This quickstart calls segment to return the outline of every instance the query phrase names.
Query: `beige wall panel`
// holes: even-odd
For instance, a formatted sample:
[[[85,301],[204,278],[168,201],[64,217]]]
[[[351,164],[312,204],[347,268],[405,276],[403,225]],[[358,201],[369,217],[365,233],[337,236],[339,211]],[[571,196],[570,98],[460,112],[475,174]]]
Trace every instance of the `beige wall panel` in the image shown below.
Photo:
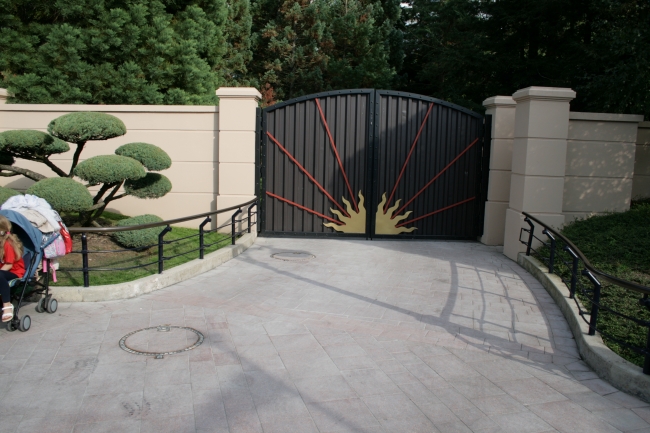
[[[255,150],[256,146],[250,144],[255,142],[255,131],[220,131],[219,161],[223,163],[255,163]]]
[[[510,208],[518,211],[556,213],[562,213],[562,200],[564,188],[564,178],[560,177],[523,176],[513,173],[511,181],[510,204]]]
[[[513,140],[511,139],[492,139],[492,144],[490,152],[490,170],[511,170],[512,166]]]
[[[144,129],[169,130],[217,130],[219,124],[217,112],[208,113],[199,111],[195,112],[119,112],[103,111],[107,109],[102,106],[93,106],[87,111],[101,111],[115,116],[123,121],[128,130]],[[9,111],[5,109],[0,112],[0,128],[9,129],[35,129],[46,128],[50,121],[66,113],[79,110],[74,109],[58,111]]]
[[[513,145],[512,168],[513,173],[535,176],[564,176],[566,156],[566,140],[543,139],[527,138],[515,138]]]
[[[115,202],[113,206],[109,206],[108,210],[126,215],[133,216],[148,214],[154,214],[166,220],[184,217],[211,211],[216,209],[214,195],[212,194],[174,193],[172,192],[164,197],[152,200],[139,199],[132,197],[126,197]],[[184,227],[198,228],[201,220],[192,220],[178,225]]]
[[[632,190],[632,179],[565,177],[563,212],[591,212],[624,211],[629,209]]]
[[[220,130],[225,131],[254,131],[256,127],[255,122],[255,109],[257,106],[257,102],[249,99],[223,99],[220,122]]]
[[[168,177],[172,183],[173,188],[172,191],[178,193],[210,193],[214,194],[217,188],[216,163],[210,162],[176,162],[169,169],[159,172]]]
[[[650,176],[643,176],[639,175],[634,177],[633,182],[633,186],[631,196],[633,199],[650,197]]]
[[[636,148],[634,166],[634,175],[650,175],[650,145],[637,145]]]
[[[599,122],[575,120],[571,120],[569,126],[569,134],[568,138],[571,140],[594,141],[621,142],[636,142],[637,123],[607,122]]]
[[[506,171],[490,170],[489,174],[488,193],[488,200],[493,201],[508,202],[510,197],[511,171]]]
[[[534,100],[525,100],[517,103],[516,117],[518,120],[520,116],[527,121],[515,121],[515,138],[522,137],[531,137],[567,139],[569,104],[564,101]]]
[[[246,195],[255,191],[255,164],[249,163],[220,163],[218,168],[219,172],[219,195]]]
[[[490,245],[503,245],[505,225],[506,212],[508,208],[508,203],[487,201],[485,205],[485,209],[484,228],[483,235],[480,240],[483,244]]]
[[[594,141],[575,141],[571,140],[567,143],[566,176],[601,177],[612,177],[616,178],[628,177],[632,177],[634,170],[635,151],[637,146],[632,143],[609,143]]]

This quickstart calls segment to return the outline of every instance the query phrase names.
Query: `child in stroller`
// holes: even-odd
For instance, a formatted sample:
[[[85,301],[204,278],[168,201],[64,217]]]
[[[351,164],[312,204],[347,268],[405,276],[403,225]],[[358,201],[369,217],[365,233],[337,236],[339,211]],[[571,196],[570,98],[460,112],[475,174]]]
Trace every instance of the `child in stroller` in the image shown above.
[[[5,236],[0,236],[0,243],[5,255],[0,271],[9,289],[9,294],[0,280],[0,287],[3,305],[3,312],[2,322],[6,322],[8,331],[20,330],[27,331],[31,326],[31,319],[29,315],[19,316],[19,311],[22,306],[27,295],[40,295],[35,310],[40,313],[44,312],[53,313],[57,310],[58,303],[49,292],[49,270],[51,266],[50,259],[45,259],[43,266],[43,282],[37,276],[37,270],[44,257],[43,250],[58,237],[58,235],[51,237],[44,243],[43,233],[32,225],[30,221],[19,212],[2,209],[0,213],[0,232],[5,232]],[[5,272],[11,259],[11,249],[13,249],[14,260],[9,272]],[[18,248],[22,243],[22,254],[18,254]],[[19,270],[21,261],[23,270]],[[23,257],[17,261],[16,257]]]
[[[12,320],[14,315],[14,307],[11,301],[11,290],[8,282],[24,277],[25,269],[24,261],[22,257],[23,249],[22,243],[15,234],[11,233],[12,226],[10,221],[5,217],[0,214],[0,296],[3,302],[2,309],[2,322],[8,322]]]

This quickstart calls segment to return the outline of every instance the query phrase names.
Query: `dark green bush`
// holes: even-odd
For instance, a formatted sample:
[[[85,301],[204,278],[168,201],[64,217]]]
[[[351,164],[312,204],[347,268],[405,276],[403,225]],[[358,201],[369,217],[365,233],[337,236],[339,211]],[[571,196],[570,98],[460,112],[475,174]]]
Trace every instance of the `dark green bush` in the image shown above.
[[[9,188],[4,187],[0,187],[0,205],[4,203],[5,201],[11,197],[16,195],[20,195],[20,192],[14,190]]]
[[[100,155],[88,159],[78,164],[74,171],[75,175],[88,182],[93,185],[103,183],[113,183],[120,182],[127,179],[139,179],[145,176],[146,172],[142,164],[134,159],[128,157],[117,155]]]
[[[44,155],[48,155],[67,152],[70,148],[68,143],[43,132],[34,130],[11,130],[0,133],[0,150],[5,152],[31,154],[39,156]]]
[[[116,149],[115,154],[128,157],[135,159],[144,165],[147,170],[154,171],[158,171],[168,169],[172,163],[171,159],[167,153],[159,147],[148,143],[128,143]]]
[[[171,181],[166,177],[158,173],[147,173],[146,176],[140,179],[132,180],[127,180],[124,185],[125,191],[129,194],[142,199],[146,199],[159,198],[167,194],[172,188]]]
[[[10,153],[6,152],[0,151],[0,164],[5,165],[12,165],[15,163],[15,159]]]
[[[64,115],[52,120],[48,126],[49,133],[68,142],[79,143],[91,140],[105,140],[126,134],[126,128],[123,122],[116,117],[105,113],[91,112],[76,112]]]
[[[26,192],[44,199],[58,212],[78,212],[86,210],[93,205],[93,200],[91,194],[84,185],[70,178],[57,177],[59,178],[52,178],[44,179],[35,183],[28,188]]]
[[[145,248],[158,243],[158,236],[165,226],[151,228],[138,230],[133,230],[113,233],[114,239],[120,244],[128,248]],[[118,222],[117,226],[124,227],[159,222],[163,221],[159,216],[148,214],[138,216],[122,220]]]

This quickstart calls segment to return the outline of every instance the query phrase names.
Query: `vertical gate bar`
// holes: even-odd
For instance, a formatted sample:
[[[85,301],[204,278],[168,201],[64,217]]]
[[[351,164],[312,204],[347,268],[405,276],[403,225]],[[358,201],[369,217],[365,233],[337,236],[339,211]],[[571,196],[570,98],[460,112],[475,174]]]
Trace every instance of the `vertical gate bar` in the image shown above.
[[[484,231],[485,208],[487,201],[487,196],[489,177],[489,171],[491,148],[491,137],[492,115],[485,115],[481,133],[482,139],[482,150],[480,158],[480,166],[479,185],[478,191],[480,199],[478,202],[478,212],[477,230],[478,236],[482,236]]]
[[[266,109],[261,111],[261,132],[259,144],[260,173],[259,171],[261,186],[260,193],[258,196],[259,204],[258,208],[259,220],[259,231],[263,234],[266,230],[266,209],[268,201],[266,196],[267,186],[267,165],[266,156],[267,152],[265,144],[268,141],[265,139],[267,127],[267,123],[266,119],[268,115],[268,111]]]
[[[82,251],[81,249],[82,257],[82,268],[84,284],[84,287],[89,287],[89,275],[88,254],[87,233],[83,232],[81,236],[82,244]],[[49,273],[49,266],[48,271]]]
[[[379,91],[373,89],[368,95],[366,126],[367,130],[366,152],[366,159],[367,163],[366,172],[366,184],[367,207],[366,239],[372,239],[375,231],[375,212],[377,205],[378,193],[377,178],[379,151],[378,145],[379,117],[379,102],[381,98]]]

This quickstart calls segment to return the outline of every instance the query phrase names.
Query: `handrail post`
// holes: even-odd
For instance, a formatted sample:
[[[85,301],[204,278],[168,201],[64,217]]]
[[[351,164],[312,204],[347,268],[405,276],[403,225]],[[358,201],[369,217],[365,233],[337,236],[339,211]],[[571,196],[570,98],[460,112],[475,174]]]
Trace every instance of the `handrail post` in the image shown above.
[[[248,208],[248,218],[247,222],[248,222],[247,232],[250,233],[251,233],[251,226],[252,210],[253,206],[256,206],[256,203],[252,203]]]
[[[549,267],[549,273],[553,273],[554,269],[555,250],[556,248],[556,240],[546,228],[541,232],[544,234],[551,240],[551,244],[548,269]]]
[[[583,275],[588,277],[594,286],[594,290],[592,304],[589,326],[589,335],[595,335],[596,330],[600,299],[601,291],[601,285],[599,281],[586,269],[582,271]]]
[[[527,243],[526,256],[530,256],[530,252],[531,250],[534,233],[534,225],[531,220],[527,217],[526,217],[524,221],[528,223],[530,227],[529,236],[528,242]]]
[[[164,236],[173,229],[168,225],[159,233],[158,239],[158,272],[159,274],[163,273],[164,267]]]
[[[570,285],[570,294],[569,298],[572,299],[574,298],[577,284],[578,266],[579,262],[579,258],[571,248],[565,245],[564,251],[568,252],[572,259],[572,269]]]
[[[89,287],[88,251],[87,238],[87,233],[83,232],[81,236],[82,246],[82,269],[83,275],[84,287]],[[48,271],[49,273],[49,266]]]
[[[236,245],[236,230],[235,226],[236,220],[236,216],[239,215],[242,211],[241,207],[232,215],[231,220],[231,227],[232,245]]]
[[[211,221],[211,218],[209,216],[205,218],[205,220],[200,224],[199,229],[199,259],[204,259],[204,227],[207,223]]]

